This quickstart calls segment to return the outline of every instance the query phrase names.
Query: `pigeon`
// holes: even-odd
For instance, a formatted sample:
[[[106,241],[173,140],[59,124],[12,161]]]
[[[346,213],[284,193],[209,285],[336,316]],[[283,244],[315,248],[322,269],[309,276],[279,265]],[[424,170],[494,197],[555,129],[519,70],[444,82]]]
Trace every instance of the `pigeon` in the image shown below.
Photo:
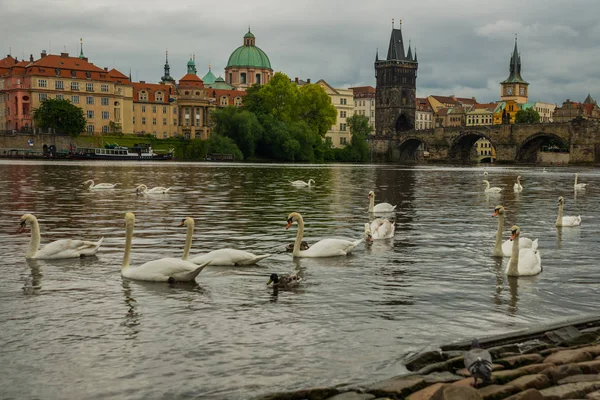
[[[472,340],[471,350],[464,352],[464,364],[466,368],[473,377],[474,379],[474,386],[477,387],[477,380],[480,379],[485,383],[490,383],[492,380],[492,359],[491,355],[487,350],[480,348],[479,342],[476,338]]]

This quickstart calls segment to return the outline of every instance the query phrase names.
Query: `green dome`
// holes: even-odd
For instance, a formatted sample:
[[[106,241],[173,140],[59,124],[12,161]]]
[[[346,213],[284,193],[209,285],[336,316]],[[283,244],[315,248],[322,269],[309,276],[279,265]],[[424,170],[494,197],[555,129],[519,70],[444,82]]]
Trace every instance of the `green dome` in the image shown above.
[[[240,46],[230,56],[227,63],[227,67],[246,67],[263,68],[272,69],[268,56],[259,47],[253,46]],[[253,34],[249,33],[253,38]],[[247,33],[245,37],[247,37]]]
[[[215,76],[212,72],[210,68],[208,72],[202,79],[204,83],[210,85],[210,84],[214,83],[217,78]]]
[[[191,59],[190,59],[187,64],[189,66],[194,66],[195,64],[193,60]]]
[[[256,35],[252,34],[249,30],[248,33],[244,35],[244,38],[255,38],[255,36]]]

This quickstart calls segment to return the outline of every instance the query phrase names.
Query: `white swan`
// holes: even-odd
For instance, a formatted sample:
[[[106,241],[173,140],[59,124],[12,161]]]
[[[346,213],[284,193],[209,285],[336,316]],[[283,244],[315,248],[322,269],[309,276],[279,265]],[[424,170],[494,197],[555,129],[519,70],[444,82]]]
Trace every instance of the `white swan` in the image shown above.
[[[487,180],[483,180],[483,184],[484,182],[486,185],[485,193],[498,193],[502,191],[502,188],[498,187],[490,187],[490,183]]]
[[[205,254],[201,254],[189,260],[193,263],[198,264],[204,264],[214,266],[238,266],[251,265],[255,264],[261,260],[270,256],[270,254],[258,255],[245,251],[228,248],[215,250]],[[182,259],[187,260],[188,259],[195,222],[192,217],[187,217],[180,222],[179,226],[187,226],[186,245]]]
[[[484,170],[483,175],[486,176],[488,175],[487,168],[488,167],[484,167]]]
[[[574,189],[576,190],[581,189],[585,189],[587,185],[588,184],[582,183],[578,183],[578,173],[575,174]]]
[[[136,188],[136,193],[141,194],[164,194],[168,193],[171,189],[171,187],[165,188],[167,187],[160,187],[160,186],[149,189],[145,184],[138,184]]]
[[[343,256],[348,254],[365,239],[363,238],[353,241],[338,239],[324,239],[314,244],[307,250],[300,251],[300,243],[301,243],[304,231],[304,222],[302,217],[299,213],[293,212],[288,217],[286,228],[287,230],[295,221],[298,225],[298,231],[295,243],[294,244],[293,256],[296,257],[317,258],[322,257]]]
[[[512,242],[509,238],[502,244],[502,233],[504,222],[504,216],[505,210],[503,206],[499,205],[495,207],[492,217],[498,217],[498,227],[496,235],[495,245],[493,251],[493,256],[500,257],[507,256],[505,257],[510,257],[512,253]],[[534,247],[538,247],[537,246],[538,239],[533,240],[523,237],[519,237],[519,245],[521,249],[527,248],[531,248],[534,246],[533,242],[536,242]]]
[[[523,190],[523,186],[520,184],[520,180],[521,176],[519,176],[517,177],[517,181],[513,186],[514,192],[521,192]]]
[[[62,239],[50,243],[38,250],[41,240],[39,224],[35,216],[31,214],[25,214],[20,218],[21,232],[27,225],[31,225],[31,239],[25,255],[26,259],[54,259],[75,258],[83,256],[90,256],[95,255],[103,240],[103,238],[96,242],[71,239]]]
[[[373,191],[370,191],[368,195],[368,197],[369,201],[370,199],[368,212],[374,213],[393,212],[397,206],[396,205],[392,206],[391,204],[387,203],[380,203],[376,205],[374,203],[375,199],[375,195]]]
[[[208,263],[197,265],[189,261],[183,260],[179,258],[164,258],[147,262],[138,266],[130,266],[130,256],[135,218],[134,213],[128,212],[125,216],[126,237],[125,250],[121,271],[123,277],[136,280],[148,281],[167,282],[171,283],[176,282],[193,281],[196,277],[205,267]],[[188,229],[189,243],[186,239],[186,247],[191,246],[191,236]],[[190,248],[187,248],[188,253]]]
[[[546,173],[547,173],[547,171],[545,167],[543,167],[543,171],[541,172]]]
[[[109,184],[111,183],[104,183],[94,184],[94,180],[90,179],[84,182],[83,181],[83,185],[90,183],[90,185],[88,188],[89,190],[108,189],[114,189],[120,183]]]
[[[564,199],[561,195],[558,199],[558,213],[555,225],[557,227],[568,227],[579,226],[581,223],[581,216],[563,216]]]
[[[520,228],[516,225],[511,228],[511,239],[513,242],[512,249],[512,253],[507,265],[506,272],[507,276],[529,276],[536,275],[542,272],[541,258],[538,250],[537,249],[537,241],[535,241],[532,248],[520,249],[519,244]]]
[[[302,181],[303,180],[290,181],[291,185],[296,186],[311,186],[311,182],[313,184],[315,184],[315,182],[313,179],[309,179],[308,182]]]
[[[395,224],[386,219],[378,218],[370,223],[365,223],[365,232],[370,238],[374,240],[379,239],[388,239],[394,237],[395,228]],[[368,228],[368,234],[367,231],[367,226]]]

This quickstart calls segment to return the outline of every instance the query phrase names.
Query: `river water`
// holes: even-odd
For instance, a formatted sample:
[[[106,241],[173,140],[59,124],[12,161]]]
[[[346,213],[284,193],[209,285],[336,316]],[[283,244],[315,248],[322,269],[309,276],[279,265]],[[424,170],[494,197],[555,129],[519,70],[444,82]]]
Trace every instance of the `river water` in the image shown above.
[[[169,398],[246,399],[262,393],[312,386],[370,381],[404,373],[403,358],[408,353],[471,337],[490,335],[597,312],[600,280],[600,173],[597,169],[509,167],[488,167],[490,184],[505,188],[500,195],[485,195],[482,168],[384,165],[238,165],[195,163],[126,163],[24,162],[0,162],[0,247],[2,280],[0,284],[0,383],[2,398],[87,399],[109,398],[132,399]],[[187,215],[197,220],[192,254],[227,247],[274,254],[256,266],[237,268],[207,267],[193,284],[166,284],[129,281],[120,276],[125,234],[122,220],[127,210],[136,213],[132,264],[182,253],[185,231],[176,225]],[[367,193],[372,189],[378,202],[397,203],[395,239],[360,245],[350,257],[293,260],[283,247],[294,241],[298,226],[285,230],[287,214],[300,211],[306,222],[305,240],[310,244],[326,237],[361,238],[365,221],[369,221]],[[506,206],[505,238],[514,222],[519,224],[523,236],[539,239],[544,271],[537,277],[508,279],[503,272],[507,261],[490,257],[498,221],[490,215],[497,204]],[[105,239],[96,258],[28,262],[24,257],[29,233],[16,234],[21,214],[34,213],[40,222],[43,243],[62,238]],[[266,286],[270,273],[288,273],[302,270],[307,280],[297,290],[274,292]],[[555,229],[558,195],[565,196],[565,215],[583,215],[581,227]],[[169,195],[138,197],[133,190],[136,184],[174,187]],[[98,182],[120,182],[119,189],[101,192],[85,190],[81,182],[91,178]],[[314,178],[316,187],[293,188],[288,181]],[[573,193],[573,173],[590,186],[584,191]],[[522,175],[523,193],[514,193],[511,187],[517,175]]]

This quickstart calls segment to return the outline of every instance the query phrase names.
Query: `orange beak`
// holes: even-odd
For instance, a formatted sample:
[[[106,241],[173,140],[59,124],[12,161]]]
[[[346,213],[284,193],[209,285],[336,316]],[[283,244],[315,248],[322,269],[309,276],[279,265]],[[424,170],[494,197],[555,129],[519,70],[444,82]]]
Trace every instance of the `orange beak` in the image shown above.
[[[291,221],[287,223],[286,228],[287,229],[291,228],[290,227],[293,223],[293,221]]]
[[[493,215],[492,213],[492,217],[496,217],[498,214],[498,210],[494,210]]]
[[[184,222],[183,221],[179,223],[178,226],[179,227],[180,227],[184,226]]]
[[[513,241],[516,235],[514,232],[512,235],[511,233],[510,240]]]

